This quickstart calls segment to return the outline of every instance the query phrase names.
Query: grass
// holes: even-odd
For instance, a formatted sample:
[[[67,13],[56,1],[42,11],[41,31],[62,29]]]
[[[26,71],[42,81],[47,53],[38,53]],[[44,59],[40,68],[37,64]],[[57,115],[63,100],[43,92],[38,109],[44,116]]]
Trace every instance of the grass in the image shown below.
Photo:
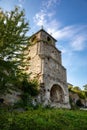
[[[44,109],[40,108],[35,110],[31,109],[30,110],[23,112],[12,112],[2,111],[1,109],[0,118],[0,130],[87,130],[87,111],[74,110],[58,109]]]

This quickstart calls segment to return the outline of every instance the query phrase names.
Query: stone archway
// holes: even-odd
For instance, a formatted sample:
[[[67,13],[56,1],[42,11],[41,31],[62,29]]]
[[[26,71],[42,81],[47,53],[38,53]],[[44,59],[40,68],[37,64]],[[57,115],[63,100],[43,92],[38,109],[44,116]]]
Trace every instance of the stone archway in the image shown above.
[[[54,103],[58,103],[56,102],[61,103],[62,103],[64,99],[64,93],[62,89],[59,85],[53,85],[50,92],[50,100]]]

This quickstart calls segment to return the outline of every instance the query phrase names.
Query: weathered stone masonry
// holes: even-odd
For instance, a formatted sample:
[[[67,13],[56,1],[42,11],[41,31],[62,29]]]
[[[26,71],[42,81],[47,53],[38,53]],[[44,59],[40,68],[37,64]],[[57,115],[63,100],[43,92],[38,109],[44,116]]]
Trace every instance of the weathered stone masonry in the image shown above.
[[[31,78],[37,77],[40,85],[40,94],[38,96],[38,101],[42,103],[44,104],[42,105],[49,105],[53,107],[59,107],[70,108],[69,102],[69,98],[67,84],[66,73],[66,69],[62,66],[61,57],[61,53],[55,46],[55,44],[56,40],[49,34],[44,30],[42,29],[33,35],[31,37],[30,41],[32,44],[25,53],[27,53],[27,59],[29,59],[29,67],[26,67],[26,72],[28,73],[32,73],[31,76]]]

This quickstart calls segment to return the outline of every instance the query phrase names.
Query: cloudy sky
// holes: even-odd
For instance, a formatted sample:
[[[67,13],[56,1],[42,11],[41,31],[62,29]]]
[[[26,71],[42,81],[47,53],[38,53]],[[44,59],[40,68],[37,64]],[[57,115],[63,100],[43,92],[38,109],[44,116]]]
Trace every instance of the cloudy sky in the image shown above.
[[[30,27],[31,28],[28,34],[30,35],[33,33],[34,33],[43,27],[48,33],[52,34],[53,37],[57,39],[58,42],[56,44],[57,48],[62,51],[62,62],[65,67],[67,70],[67,78],[68,82],[74,85],[74,86],[78,86],[82,88],[83,85],[87,84],[87,0],[0,0],[0,6],[3,10],[7,10],[7,11],[11,10],[17,5],[24,9],[25,9],[25,16],[28,21],[29,21]]]

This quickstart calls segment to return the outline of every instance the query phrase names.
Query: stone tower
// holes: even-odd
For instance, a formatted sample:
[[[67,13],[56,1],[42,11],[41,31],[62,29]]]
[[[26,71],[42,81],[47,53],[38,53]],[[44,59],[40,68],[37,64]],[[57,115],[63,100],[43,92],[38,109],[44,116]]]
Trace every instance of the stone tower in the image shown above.
[[[55,107],[70,108],[69,102],[69,98],[67,84],[66,73],[66,69],[62,66],[61,57],[61,51],[58,50],[55,46],[55,44],[56,40],[49,34],[44,30],[42,29],[38,31],[38,32],[31,36],[30,41],[32,44],[28,49],[27,51],[29,60],[29,67],[26,68],[27,72],[32,73],[31,76],[31,78],[33,78],[37,77],[40,85],[40,93],[37,98],[38,102],[40,102],[44,105],[50,105],[51,107]]]

